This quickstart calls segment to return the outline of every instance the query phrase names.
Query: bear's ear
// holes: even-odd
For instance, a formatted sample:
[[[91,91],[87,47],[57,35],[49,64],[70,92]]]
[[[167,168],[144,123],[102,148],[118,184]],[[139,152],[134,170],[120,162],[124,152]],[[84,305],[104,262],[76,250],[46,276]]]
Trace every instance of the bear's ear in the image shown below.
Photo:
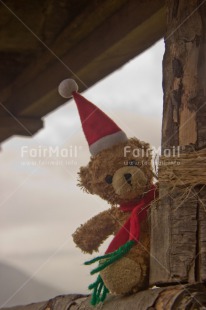
[[[92,177],[89,165],[86,167],[82,167],[80,168],[80,172],[77,174],[79,174],[78,185],[79,186],[84,190],[89,193],[92,194],[93,194]]]

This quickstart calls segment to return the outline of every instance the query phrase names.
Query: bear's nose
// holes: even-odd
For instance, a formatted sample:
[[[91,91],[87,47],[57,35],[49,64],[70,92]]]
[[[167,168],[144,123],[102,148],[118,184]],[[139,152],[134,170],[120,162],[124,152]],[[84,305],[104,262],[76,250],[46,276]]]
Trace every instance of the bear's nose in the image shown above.
[[[131,185],[131,181],[132,175],[130,173],[126,173],[125,172],[124,177],[127,182],[127,183]]]

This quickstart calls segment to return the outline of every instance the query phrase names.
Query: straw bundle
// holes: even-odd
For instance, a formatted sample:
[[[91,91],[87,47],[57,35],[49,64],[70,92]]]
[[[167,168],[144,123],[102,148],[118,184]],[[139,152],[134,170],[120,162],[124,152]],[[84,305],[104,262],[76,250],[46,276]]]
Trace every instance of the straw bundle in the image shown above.
[[[173,157],[160,156],[159,164],[158,181],[163,184],[164,182],[167,187],[172,187],[172,188],[184,186],[191,186],[193,187],[200,184],[205,185],[206,183],[206,150],[194,151],[190,153],[183,153]]]

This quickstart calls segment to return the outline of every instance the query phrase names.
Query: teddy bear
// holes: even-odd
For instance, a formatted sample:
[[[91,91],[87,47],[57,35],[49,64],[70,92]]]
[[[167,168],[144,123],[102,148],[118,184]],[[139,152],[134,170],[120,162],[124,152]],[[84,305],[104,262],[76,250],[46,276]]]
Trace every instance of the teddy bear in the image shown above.
[[[78,87],[75,81],[71,79],[66,79],[59,86],[59,93],[66,98],[74,97],[81,120],[83,130],[88,143],[91,154],[90,161],[86,167],[81,167],[79,174],[79,186],[85,191],[90,194],[99,196],[110,204],[110,208],[98,214],[79,227],[73,234],[73,239],[75,243],[83,252],[91,254],[98,251],[100,246],[110,235],[114,235],[113,239],[110,244],[104,255],[99,256],[85,263],[87,265],[97,262],[98,266],[90,272],[91,274],[99,273],[96,281],[88,287],[93,291],[91,303],[94,305],[104,301],[108,292],[114,295],[123,295],[133,293],[148,287],[149,281],[149,268],[150,236],[148,210],[152,202],[157,196],[157,189],[153,182],[153,172],[151,162],[151,152],[149,144],[142,141],[136,138],[128,138],[125,134],[114,121],[96,106],[78,93]]]

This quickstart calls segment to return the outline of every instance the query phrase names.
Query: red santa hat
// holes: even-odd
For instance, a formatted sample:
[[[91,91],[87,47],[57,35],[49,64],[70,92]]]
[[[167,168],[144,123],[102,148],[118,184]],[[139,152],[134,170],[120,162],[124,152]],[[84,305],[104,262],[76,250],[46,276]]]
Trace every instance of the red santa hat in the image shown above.
[[[127,137],[125,133],[119,128],[115,122],[111,119],[100,109],[77,92],[79,87],[73,79],[66,79],[61,82],[58,89],[59,92],[62,97],[67,98],[73,97],[76,103],[80,117],[84,133],[88,143],[91,154],[94,155],[98,154],[101,151],[119,143],[127,141]]]

